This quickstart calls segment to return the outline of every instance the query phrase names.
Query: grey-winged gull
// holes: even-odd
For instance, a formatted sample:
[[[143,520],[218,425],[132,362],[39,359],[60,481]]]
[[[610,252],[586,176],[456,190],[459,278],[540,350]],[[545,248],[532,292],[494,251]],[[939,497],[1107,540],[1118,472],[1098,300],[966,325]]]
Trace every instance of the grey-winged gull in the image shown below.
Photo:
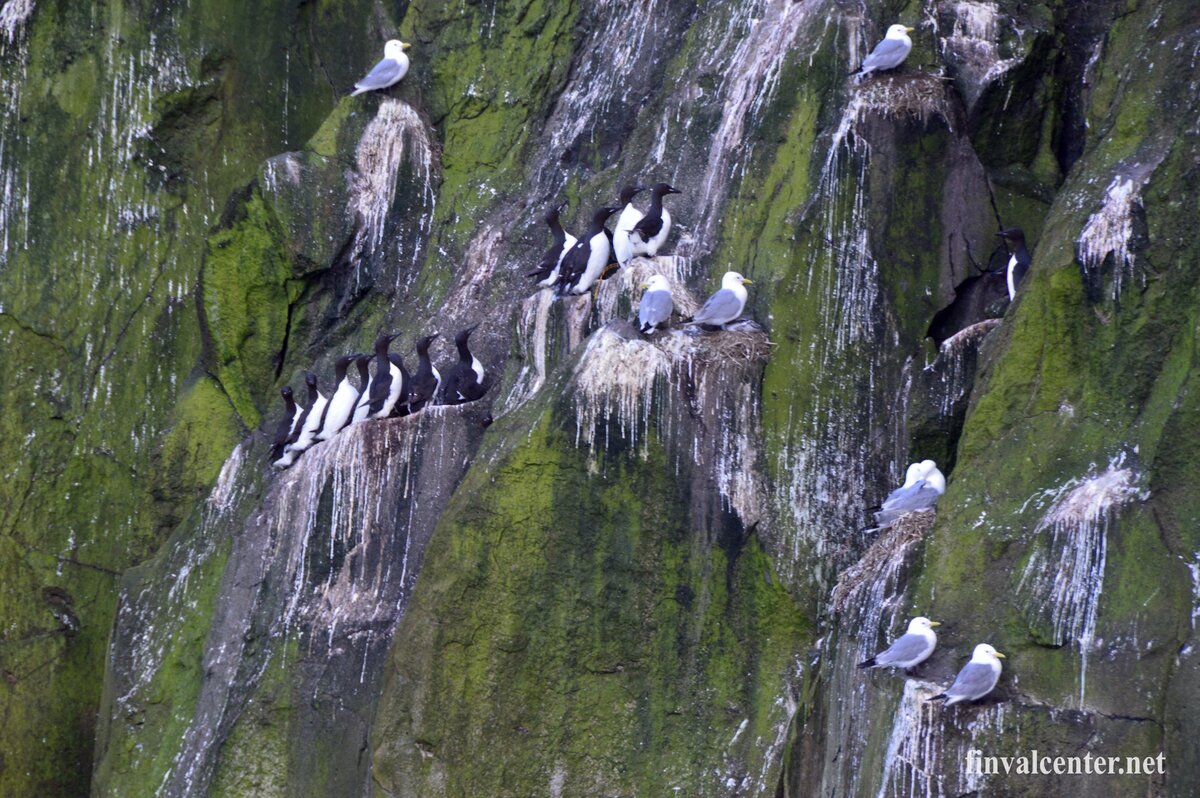
[[[874,71],[884,71],[896,68],[907,58],[912,48],[912,42],[908,35],[913,29],[900,24],[894,24],[889,27],[885,37],[864,60],[858,73],[860,77],[864,77]]]
[[[997,683],[1003,667],[999,660],[1003,655],[988,644],[980,644],[975,647],[972,658],[960,671],[951,688],[929,700],[945,700],[947,706],[964,701],[975,701],[985,696],[992,691]]]
[[[692,319],[693,323],[714,328],[718,328],[740,317],[743,311],[748,295],[744,285],[753,283],[736,272],[729,271],[722,277],[722,287],[710,297]]]
[[[404,51],[412,45],[393,39],[386,42],[384,58],[376,64],[366,76],[356,83],[352,96],[371,91],[386,89],[401,80],[407,72],[409,67],[409,60]]]
[[[922,616],[917,616],[910,621],[906,633],[895,640],[886,650],[859,664],[858,668],[886,667],[906,669],[912,668],[924,661],[932,654],[937,644],[937,637],[932,628],[940,624]]]
[[[653,275],[642,286],[645,290],[640,301],[638,318],[640,331],[644,334],[648,334],[667,322],[674,309],[673,297],[668,281],[661,275]]]
[[[945,478],[932,459],[909,465],[905,484],[891,493],[882,504],[879,511],[875,513],[875,522],[880,529],[889,527],[900,517],[908,513],[933,509],[946,488]]]

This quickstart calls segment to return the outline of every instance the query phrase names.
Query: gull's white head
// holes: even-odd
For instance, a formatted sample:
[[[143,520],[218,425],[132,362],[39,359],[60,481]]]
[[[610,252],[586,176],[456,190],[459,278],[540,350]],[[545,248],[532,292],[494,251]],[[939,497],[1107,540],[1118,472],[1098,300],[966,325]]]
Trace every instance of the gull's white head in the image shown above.
[[[646,282],[641,286],[648,291],[670,291],[669,284],[664,276],[655,274],[651,276]]]
[[[918,633],[929,630],[935,627],[941,625],[923,616],[919,616],[912,619],[908,626],[908,633]]]
[[[408,49],[411,45],[395,39],[388,41],[385,45],[385,58],[394,60],[398,60],[404,56],[404,50]]]
[[[897,40],[905,40],[909,38],[907,34],[915,29],[911,27],[907,27],[901,24],[894,24],[888,28],[886,35],[886,39]]]
[[[946,481],[945,477],[937,467],[935,462],[931,460],[926,460],[921,462],[922,470],[921,478],[925,480],[926,484],[936,490],[940,493],[944,493],[946,489]]]
[[[974,661],[991,663],[998,658],[1004,658],[1004,655],[988,644],[979,644],[974,648],[972,659]]]
[[[722,289],[735,289],[747,284],[753,284],[751,280],[745,278],[739,273],[731,271],[725,273],[722,280]]]
[[[906,478],[902,488],[906,488],[910,487],[923,478],[924,474],[924,464],[919,462],[913,462],[908,468],[906,474]]]

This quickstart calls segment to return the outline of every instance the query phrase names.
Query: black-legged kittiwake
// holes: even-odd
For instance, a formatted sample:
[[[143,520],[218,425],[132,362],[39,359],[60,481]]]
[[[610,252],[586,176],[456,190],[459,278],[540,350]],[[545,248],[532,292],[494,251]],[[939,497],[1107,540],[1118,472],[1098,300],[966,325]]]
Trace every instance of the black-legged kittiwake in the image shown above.
[[[889,27],[885,37],[864,60],[857,75],[861,78],[866,76],[875,71],[884,71],[896,68],[907,58],[912,48],[912,42],[908,35],[913,29],[900,24],[894,24]]]
[[[386,89],[401,80],[407,72],[409,67],[409,60],[405,52],[411,45],[398,40],[389,40],[385,45],[384,58],[375,65],[369,73],[355,84],[351,96],[355,96],[366,92]]]
[[[905,633],[894,641],[886,650],[859,664],[858,668],[886,667],[906,669],[912,668],[924,661],[932,654],[937,644],[937,637],[932,628],[940,624],[922,616],[918,616],[911,620]]]
[[[739,273],[731,271],[722,276],[722,288],[712,295],[694,316],[691,322],[712,329],[718,328],[739,318],[743,311],[749,294],[743,285],[752,284],[751,280],[745,278]]]
[[[947,706],[964,701],[974,701],[984,697],[995,688],[1002,670],[1002,666],[999,660],[1003,655],[988,644],[980,644],[975,647],[972,658],[960,671],[951,687],[944,692],[929,700],[945,700]]]
[[[666,323],[669,319],[674,309],[673,297],[670,286],[665,277],[661,275],[653,275],[642,286],[645,290],[640,300],[638,317],[640,331],[644,334],[648,334]]]

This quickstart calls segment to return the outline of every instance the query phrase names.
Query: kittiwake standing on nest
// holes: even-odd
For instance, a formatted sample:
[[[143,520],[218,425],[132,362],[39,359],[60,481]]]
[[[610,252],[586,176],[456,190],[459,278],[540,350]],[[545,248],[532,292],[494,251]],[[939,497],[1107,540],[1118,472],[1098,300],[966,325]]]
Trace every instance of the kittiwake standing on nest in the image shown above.
[[[933,652],[937,644],[937,637],[932,628],[940,624],[920,615],[912,619],[908,625],[906,633],[897,639],[884,651],[858,665],[859,668],[887,667],[903,669],[910,669],[925,661]]]
[[[639,329],[644,334],[649,334],[668,321],[674,309],[674,304],[670,286],[665,277],[661,275],[653,275],[642,286],[645,290],[642,296],[639,307]]]
[[[932,460],[926,460],[909,466],[905,483],[889,495],[875,514],[876,525],[881,529],[890,527],[898,518],[908,513],[933,509],[946,488],[945,477]]]
[[[859,79],[868,75],[874,71],[884,71],[894,69],[903,63],[910,53],[913,45],[908,33],[914,29],[897,23],[889,27],[885,37],[864,60],[857,75]]]
[[[946,706],[965,701],[974,701],[984,697],[994,689],[1001,674],[1002,666],[999,660],[1003,655],[988,644],[980,644],[975,647],[972,658],[960,671],[951,687],[944,692],[929,700],[946,700]]]
[[[740,273],[729,271],[723,276],[721,289],[711,296],[694,316],[692,322],[708,329],[718,329],[740,317],[743,311],[749,294],[743,285],[752,284],[751,280],[744,278]]]
[[[384,58],[376,64],[368,74],[354,85],[354,90],[350,96],[355,96],[366,92],[380,90],[388,88],[401,80],[407,72],[409,67],[409,60],[405,52],[411,45],[394,39],[386,42]]]

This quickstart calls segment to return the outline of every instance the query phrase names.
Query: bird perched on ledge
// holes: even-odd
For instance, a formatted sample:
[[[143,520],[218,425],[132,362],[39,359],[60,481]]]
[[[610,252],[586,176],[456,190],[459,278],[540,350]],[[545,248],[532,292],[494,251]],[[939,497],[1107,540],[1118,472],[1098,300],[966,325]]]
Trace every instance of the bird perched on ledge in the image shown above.
[[[388,41],[385,45],[384,58],[378,62],[366,76],[354,84],[354,90],[350,96],[355,96],[366,92],[380,90],[388,88],[400,81],[408,71],[410,61],[404,51],[410,48],[410,44],[394,39]]]
[[[872,72],[891,70],[901,65],[906,59],[910,53],[913,45],[908,33],[914,29],[897,23],[889,27],[885,37],[864,60],[857,73],[853,73],[856,77],[856,82]]]

